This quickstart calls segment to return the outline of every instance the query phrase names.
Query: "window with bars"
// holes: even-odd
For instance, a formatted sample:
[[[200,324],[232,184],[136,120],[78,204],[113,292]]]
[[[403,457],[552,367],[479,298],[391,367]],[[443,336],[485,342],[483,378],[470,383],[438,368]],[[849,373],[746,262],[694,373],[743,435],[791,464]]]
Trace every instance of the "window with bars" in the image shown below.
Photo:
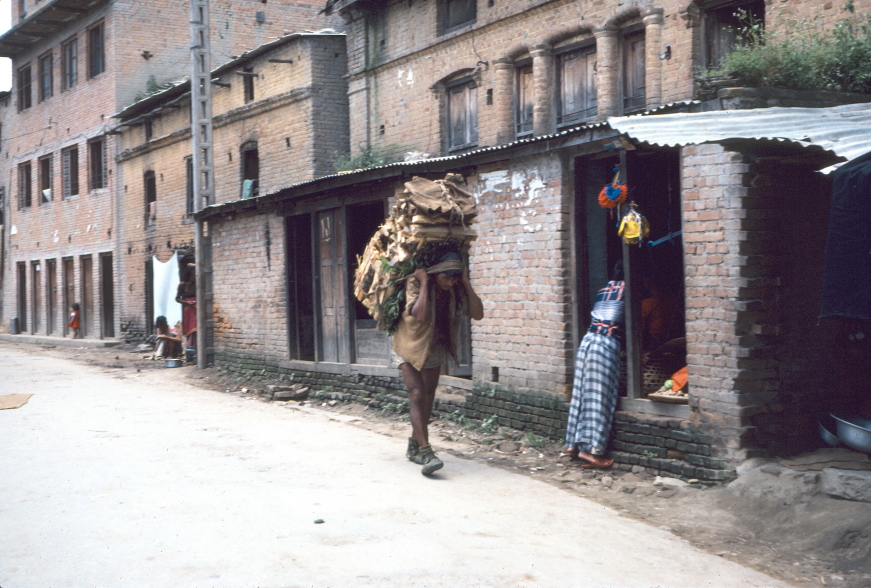
[[[78,146],[73,146],[62,150],[62,169],[63,191],[63,198],[67,198],[78,195],[79,191],[79,161]]]
[[[88,30],[88,77],[94,77],[105,71],[105,50],[104,23],[100,22]]]
[[[32,106],[31,84],[32,84],[31,68],[30,64],[28,64],[18,69],[17,76],[18,112],[28,109]]]
[[[596,70],[596,47],[587,47],[581,49],[568,52],[558,56],[558,72],[557,81],[558,89],[557,112],[557,126],[566,126],[581,123],[595,118],[597,111],[597,94],[595,78]]]
[[[520,137],[532,133],[533,129],[533,71],[531,63],[517,68],[515,100],[516,106],[515,114],[516,128],[516,136]]]
[[[61,74],[62,78],[61,87],[62,91],[68,90],[72,88],[77,84],[78,74],[78,42],[77,38],[72,38],[61,45]]]
[[[52,161],[52,155],[42,157],[38,159],[38,177],[39,199],[40,205],[49,203],[53,200],[52,193],[53,170]]]
[[[39,69],[38,73],[39,77],[38,88],[39,86],[38,98],[40,102],[44,101],[52,97],[53,93],[53,54],[49,53],[39,58],[38,67]]]
[[[31,162],[27,161],[18,165],[19,210],[30,208],[32,205],[32,177]]]
[[[645,36],[643,30],[625,35],[623,39],[622,49],[623,59],[622,91],[623,97],[623,112],[625,113],[642,110],[646,107],[645,67]]]
[[[89,190],[103,189],[107,187],[105,151],[105,138],[99,138],[89,141],[88,146]]]
[[[448,87],[446,91],[447,95],[447,145],[448,151],[455,151],[472,147],[476,145],[478,140],[477,99],[477,87],[473,81],[464,81]]]

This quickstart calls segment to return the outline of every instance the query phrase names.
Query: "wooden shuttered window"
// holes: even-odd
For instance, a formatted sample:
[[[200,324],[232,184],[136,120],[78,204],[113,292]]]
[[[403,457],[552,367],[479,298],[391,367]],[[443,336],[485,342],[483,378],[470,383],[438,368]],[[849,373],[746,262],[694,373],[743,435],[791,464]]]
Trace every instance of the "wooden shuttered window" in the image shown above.
[[[731,2],[710,7],[702,15],[702,68],[717,68],[721,62],[734,48],[739,41],[738,31],[749,24],[761,24],[764,28],[765,5],[764,0],[754,0],[750,2]]]
[[[18,169],[19,207],[19,210],[28,208],[32,206],[32,177],[31,162],[27,162],[19,164]]]
[[[69,90],[77,84],[78,72],[78,40],[74,38],[61,45],[61,91]]]
[[[40,102],[47,100],[53,96],[53,70],[54,62],[52,53],[49,53],[39,58],[38,66],[39,64],[38,98]]]
[[[624,38],[623,47],[623,113],[643,110],[646,106],[645,65],[645,37],[643,31],[628,35]]]
[[[31,87],[32,83],[31,66],[29,64],[17,70],[17,80],[18,112],[28,109],[32,106],[32,100]]]
[[[448,150],[453,151],[468,148],[477,144],[478,137],[477,108],[477,88],[473,83],[469,82],[447,88],[448,130]]]
[[[91,140],[88,144],[89,186],[91,190],[101,189],[107,187],[106,173],[105,142],[103,138]]]
[[[79,195],[79,164],[78,147],[73,146],[62,150],[62,164],[63,198]]]
[[[531,64],[517,68],[516,93],[516,110],[515,114],[516,126],[516,136],[522,136],[533,132],[533,72]]]
[[[597,92],[595,79],[596,67],[596,49],[591,47],[565,53],[559,57],[559,99],[557,119],[557,125],[562,126],[577,124],[595,118],[597,111]]]
[[[477,0],[442,0],[444,13],[443,32],[450,32],[455,29],[475,23],[476,21]]]

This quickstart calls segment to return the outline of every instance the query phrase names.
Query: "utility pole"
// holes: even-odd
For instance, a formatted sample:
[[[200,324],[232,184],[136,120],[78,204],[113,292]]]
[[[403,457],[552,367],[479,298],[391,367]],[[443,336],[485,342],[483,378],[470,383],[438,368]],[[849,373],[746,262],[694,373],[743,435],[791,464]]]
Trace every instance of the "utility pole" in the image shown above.
[[[209,0],[190,0],[191,60],[191,121],[194,210],[198,212],[214,202],[213,145],[212,126]],[[204,368],[213,363],[214,350],[213,345],[211,312],[213,295],[212,288],[211,245],[207,222],[197,219],[196,224],[195,245],[196,255],[197,337],[197,363],[199,368]]]

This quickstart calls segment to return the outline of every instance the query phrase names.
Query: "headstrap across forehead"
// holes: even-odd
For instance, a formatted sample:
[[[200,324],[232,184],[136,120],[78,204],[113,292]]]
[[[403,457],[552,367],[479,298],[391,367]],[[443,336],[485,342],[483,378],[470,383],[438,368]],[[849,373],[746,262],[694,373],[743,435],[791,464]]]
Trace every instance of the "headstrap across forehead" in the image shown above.
[[[451,271],[461,271],[465,268],[460,260],[450,260],[438,263],[426,269],[426,274],[436,274]]]

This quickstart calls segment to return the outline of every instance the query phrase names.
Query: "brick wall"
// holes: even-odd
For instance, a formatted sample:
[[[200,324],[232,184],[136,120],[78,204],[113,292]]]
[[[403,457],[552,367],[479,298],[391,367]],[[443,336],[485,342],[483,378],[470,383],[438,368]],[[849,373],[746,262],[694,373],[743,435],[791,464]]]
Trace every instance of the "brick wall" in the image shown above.
[[[213,91],[215,196],[218,203],[239,200],[242,186],[240,147],[247,142],[256,141],[259,156],[260,194],[267,194],[293,183],[308,180],[332,170],[332,153],[347,150],[347,93],[342,76],[345,70],[344,35],[308,35],[297,38],[236,68],[220,77],[221,82],[230,84],[229,88],[215,86]],[[119,166],[124,196],[121,218],[122,258],[124,279],[123,300],[120,305],[127,337],[138,338],[145,327],[145,261],[153,255],[164,261],[178,248],[193,246],[194,228],[192,219],[186,216],[186,159],[191,153],[189,125],[189,102],[182,99],[180,108],[166,109],[152,118],[153,138],[146,142],[144,124],[125,128]],[[143,174],[149,170],[155,172],[157,183],[157,217],[154,223],[146,224]],[[258,74],[254,81],[255,101],[245,104],[241,77],[236,74],[245,65]],[[294,63],[269,63],[270,59],[292,59]]]
[[[569,293],[570,251],[568,203],[572,197],[564,180],[560,159],[551,155],[515,160],[478,168],[476,175],[467,178],[478,200],[479,214],[477,229],[481,237],[470,250],[470,271],[475,288],[485,305],[485,319],[473,322],[474,378],[491,381],[493,368],[498,369],[499,382],[519,390],[526,389],[562,394],[570,383],[571,349],[571,301]]]
[[[210,224],[214,280],[213,288],[214,296],[213,312],[216,361],[220,362],[222,352],[256,358],[259,363],[274,365],[287,357],[287,344],[284,219],[272,214],[252,214],[227,222],[217,221]]]
[[[109,117],[131,103],[153,75],[158,83],[177,81],[189,75],[189,5],[167,0],[144,2],[127,1],[97,4],[94,9],[13,57],[13,72],[30,62],[33,82],[32,107],[18,113],[15,80],[9,107],[0,111],[6,156],[0,160],[0,174],[6,194],[7,244],[1,322],[4,329],[16,311],[15,263],[74,257],[78,273],[81,255],[92,255],[95,265],[95,307],[101,302],[96,270],[99,253],[112,252],[115,260],[114,285],[117,308],[114,331],[142,332],[144,312],[144,257],[193,241],[190,227],[177,225],[176,232],[156,231],[149,240],[143,233],[142,170],[155,166],[154,158],[141,162],[123,178],[116,167],[115,156],[123,149],[114,136],[106,136],[107,188],[89,190],[87,140],[102,135],[118,123]],[[262,3],[234,0],[211,2],[213,67],[288,32],[331,26],[342,29],[341,18],[318,15],[322,2]],[[297,132],[310,137],[309,112],[304,109],[287,115],[303,126],[294,129],[272,124],[262,138],[270,162],[278,161],[272,155],[280,150],[282,161],[266,171],[276,178],[265,188],[274,189],[285,186],[289,177],[277,178],[277,172],[311,173],[314,165],[296,157],[298,145],[287,147],[285,139]],[[164,196],[164,219],[179,220],[178,203],[183,207],[184,160],[182,151],[171,149],[165,156],[171,159],[172,174],[158,168],[158,194]],[[105,23],[106,70],[90,79],[87,66],[87,29],[98,22]],[[73,146],[79,149],[79,195],[63,201],[60,150]],[[75,35],[78,40],[78,80],[74,88],[61,92],[60,45]],[[308,60],[298,60],[297,71],[306,71],[311,79],[330,77],[335,70],[344,71],[344,50],[336,44],[314,70]],[[53,160],[53,202],[38,206],[37,159],[51,154]],[[53,52],[53,96],[40,103],[37,90],[38,56]],[[32,164],[33,207],[18,211],[18,164],[28,161]],[[265,91],[273,91],[269,84],[281,84],[289,71],[286,64],[265,64],[260,80]],[[238,158],[234,155],[228,191],[237,196]],[[128,276],[118,261],[136,251]],[[175,124],[157,120],[157,133],[166,132]],[[81,299],[81,280],[77,276],[72,298]],[[96,312],[94,333],[101,333],[100,315]],[[18,2],[13,2],[13,24],[18,22]],[[336,149],[347,149],[347,140],[338,139]],[[335,108],[336,101],[324,100],[324,109]],[[241,84],[237,78],[232,90],[241,95]],[[257,134],[249,129],[237,131],[238,136]],[[264,12],[265,22],[257,23],[256,12]],[[41,7],[29,2],[29,14]],[[55,320],[60,328],[66,309]],[[344,93],[331,87],[327,93]],[[37,332],[48,333],[45,324]],[[31,324],[21,326],[31,332]]]
[[[476,23],[446,34],[438,34],[438,3],[434,0],[412,3],[392,0],[371,11],[354,7],[344,12],[349,39],[349,87],[352,112],[368,114],[351,120],[351,147],[355,152],[366,146],[394,146],[436,154],[445,153],[444,81],[471,74],[477,84],[478,146],[490,146],[514,139],[513,118],[514,64],[531,58],[536,82],[534,134],[546,134],[554,130],[557,85],[551,81],[556,54],[578,43],[596,43],[599,119],[622,112],[619,102],[622,68],[618,44],[627,28],[641,25],[646,31],[647,108],[693,98],[695,76],[701,69],[702,10],[698,3],[660,2],[597,2],[585,4],[564,1],[514,0],[493,3],[478,2]],[[786,31],[790,19],[808,19],[812,27],[829,26],[849,16],[842,6],[823,0],[808,0],[798,3],[767,2],[765,26]],[[856,14],[866,14],[871,2],[863,0],[855,6]],[[670,57],[665,60],[665,47],[670,47]]]
[[[683,148],[683,190],[688,358],[691,391],[690,401],[699,430],[717,435],[716,454],[730,460],[755,455],[760,448],[777,453],[794,453],[817,445],[814,416],[833,387],[829,374],[832,337],[826,330],[816,326],[828,200],[827,184],[803,166],[771,158],[751,158],[714,144]]]

